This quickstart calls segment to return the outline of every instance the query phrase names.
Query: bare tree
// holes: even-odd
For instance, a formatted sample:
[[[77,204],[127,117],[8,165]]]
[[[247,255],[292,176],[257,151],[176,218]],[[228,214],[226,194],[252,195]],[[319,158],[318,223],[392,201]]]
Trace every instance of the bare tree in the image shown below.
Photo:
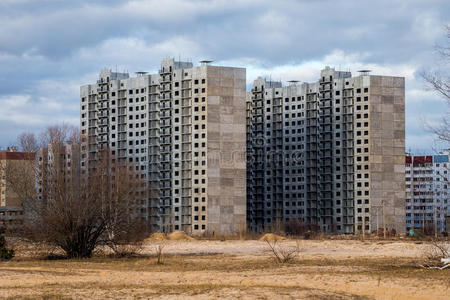
[[[19,147],[20,151],[32,153],[36,153],[39,148],[46,147],[50,144],[55,142],[56,143],[63,144],[67,142],[72,143],[78,143],[80,140],[80,132],[78,127],[77,127],[64,122],[56,125],[49,126],[42,132],[37,135],[31,132],[25,132],[20,134],[17,138],[16,142],[18,147]]]
[[[79,141],[79,128],[75,126],[71,125],[67,123],[61,123],[63,124],[54,125],[47,127],[45,131],[43,131],[39,136],[39,140],[42,148],[52,143],[65,144],[63,143],[70,142],[75,143]]]
[[[96,186],[107,187],[106,191],[101,191],[103,217],[107,220],[105,229],[106,239],[106,245],[112,249],[116,254],[121,256],[133,254],[141,250],[143,240],[148,236],[147,224],[144,220],[140,211],[142,207],[142,203],[147,194],[147,189],[146,182],[140,179],[139,175],[134,172],[132,165],[121,163],[115,161],[111,163],[111,159],[102,159],[99,163],[100,167],[94,172],[95,180],[90,179],[93,188]]]
[[[446,26],[448,42],[447,46],[441,46],[437,47],[442,62],[437,70],[425,72],[422,73],[422,77],[428,85],[431,90],[433,90],[443,97],[447,103],[449,107],[449,109],[443,117],[439,125],[435,127],[428,126],[431,130],[438,138],[440,140],[446,143],[450,143],[450,73],[448,68],[450,63],[450,26]]]
[[[34,133],[26,132],[28,133],[23,133],[19,135],[17,141],[21,151],[31,153],[35,153],[37,152],[39,148],[39,144]]]
[[[107,148],[98,153],[97,159],[89,163],[89,172],[81,168],[80,143],[72,142],[80,140],[75,131],[66,126],[55,126],[48,129],[44,135],[50,142],[45,151],[41,151],[37,162],[28,171],[21,168],[10,170],[11,175],[7,182],[15,189],[25,191],[20,195],[24,205],[24,223],[20,235],[28,241],[41,242],[60,249],[70,258],[92,256],[94,249],[99,246],[106,246],[112,249],[117,255],[127,255],[136,250],[147,235],[147,224],[141,211],[147,188],[146,184],[134,171],[134,167],[125,163],[119,163]],[[39,191],[18,180],[23,172],[36,175]]]

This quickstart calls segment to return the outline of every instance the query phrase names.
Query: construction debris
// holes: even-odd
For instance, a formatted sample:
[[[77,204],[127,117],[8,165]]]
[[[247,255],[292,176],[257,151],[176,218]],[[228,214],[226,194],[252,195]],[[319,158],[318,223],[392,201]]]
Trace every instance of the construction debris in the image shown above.
[[[194,240],[196,239],[192,237],[187,235],[187,234],[181,231],[175,231],[171,233],[166,237],[170,240]]]
[[[266,233],[268,234],[264,234],[261,238],[260,236],[259,241],[273,241],[284,240],[287,238],[271,233]]]
[[[162,233],[157,233],[159,232],[151,234],[148,238],[143,241],[147,242],[151,242],[166,241],[167,239],[167,237]]]

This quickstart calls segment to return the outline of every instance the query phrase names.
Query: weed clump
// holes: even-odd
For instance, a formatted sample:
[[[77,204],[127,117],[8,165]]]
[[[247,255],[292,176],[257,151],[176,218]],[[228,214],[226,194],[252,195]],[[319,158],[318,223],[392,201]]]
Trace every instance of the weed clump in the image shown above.
[[[12,249],[8,249],[6,244],[6,240],[4,235],[6,231],[6,228],[4,227],[0,227],[0,260],[8,260],[13,258],[15,253],[16,252]]]

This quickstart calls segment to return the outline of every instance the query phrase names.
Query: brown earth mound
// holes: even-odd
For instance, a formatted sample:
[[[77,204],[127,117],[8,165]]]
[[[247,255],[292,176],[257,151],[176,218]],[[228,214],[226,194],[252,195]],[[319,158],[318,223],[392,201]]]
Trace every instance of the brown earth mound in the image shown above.
[[[165,241],[167,240],[166,236],[162,233],[155,233],[151,234],[146,240],[145,238],[145,242],[150,242],[161,241]]]
[[[181,231],[175,231],[171,233],[166,237],[170,240],[195,240],[194,238],[189,236],[183,232]]]
[[[259,241],[271,241],[280,240],[284,240],[287,238],[271,233],[266,233],[268,234],[264,234],[261,238],[260,236]]]

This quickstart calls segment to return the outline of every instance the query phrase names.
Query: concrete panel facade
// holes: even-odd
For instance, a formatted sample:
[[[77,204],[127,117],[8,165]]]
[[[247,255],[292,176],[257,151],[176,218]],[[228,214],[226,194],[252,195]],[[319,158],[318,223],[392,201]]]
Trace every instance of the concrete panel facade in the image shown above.
[[[113,158],[134,165],[136,172],[147,184],[141,192],[143,205],[142,210],[153,230],[167,232],[178,230],[197,235],[207,232],[218,234],[238,233],[245,225],[245,187],[246,181],[245,168],[245,69],[204,65],[195,67],[189,62],[182,62],[167,58],[162,61],[158,74],[138,73],[138,77],[130,78],[128,73],[116,73],[106,69],[102,70],[96,84],[82,86],[80,90],[81,104],[81,131],[85,138],[82,146],[83,156],[82,167],[88,173],[90,162],[94,162],[100,149],[110,149]],[[236,152],[244,157],[241,161],[235,159]]]
[[[354,77],[348,72],[337,71],[327,67],[321,71],[318,82],[299,84],[293,81],[287,86],[260,78],[256,79],[247,99],[247,151],[248,155],[247,186],[247,215],[249,226],[254,230],[269,230],[292,221],[317,225],[322,231],[333,233],[355,233],[370,232],[382,224],[382,211],[384,211],[386,227],[395,229],[400,233],[404,232],[405,213],[404,206],[405,197],[404,168],[405,125],[404,112],[404,78],[385,76],[372,76],[366,72]],[[282,160],[273,159],[281,156]]]
[[[246,73],[244,69],[208,66],[207,71],[208,93],[207,114],[208,156],[208,172],[209,176],[208,185],[208,223],[207,227],[209,232],[218,233],[235,234],[246,230],[246,138],[245,134],[246,128],[246,102],[245,83]]]
[[[389,229],[394,229],[399,233],[405,233],[405,180],[404,176],[405,170],[405,116],[404,77],[370,76],[369,95],[369,113],[370,135],[369,139],[370,155],[370,206],[371,228],[382,227]]]

